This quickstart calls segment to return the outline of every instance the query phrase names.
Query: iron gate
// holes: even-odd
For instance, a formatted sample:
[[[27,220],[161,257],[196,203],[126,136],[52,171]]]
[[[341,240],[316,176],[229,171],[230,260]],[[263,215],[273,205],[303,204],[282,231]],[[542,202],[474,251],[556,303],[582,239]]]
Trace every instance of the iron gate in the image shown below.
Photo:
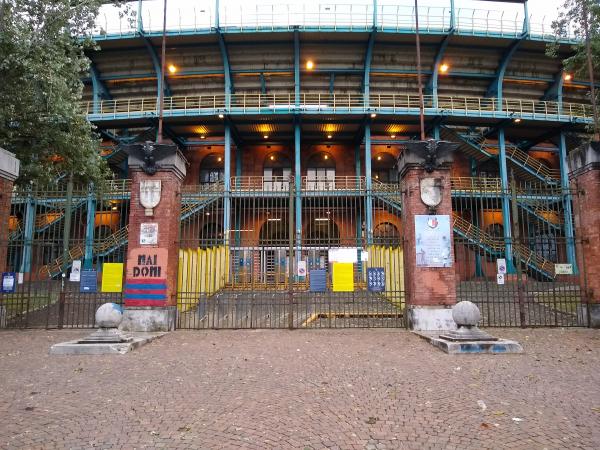
[[[102,280],[103,263],[124,262],[127,249],[127,232],[130,186],[127,180],[107,182],[102,188],[75,186],[68,181],[62,180],[50,186],[36,187],[15,190],[12,194],[12,201],[7,241],[0,243],[7,250],[6,271],[18,274],[15,293],[0,293],[0,326],[20,328],[49,328],[78,327],[87,328],[95,326],[95,311],[102,303],[109,302],[122,303],[122,293],[81,292],[80,282],[68,281],[74,261],[80,261],[82,270],[96,270],[97,280]]]
[[[225,195],[222,184],[210,184],[185,188],[182,211],[195,211],[191,214],[182,214],[178,290],[179,328],[304,328],[327,327],[404,327],[403,311],[404,303],[402,253],[402,241],[399,224],[399,205],[397,189],[381,184],[367,192],[364,177],[314,176],[303,177],[300,190],[295,190],[294,181],[284,177],[239,177],[231,179],[231,194]],[[350,272],[342,290],[331,273],[335,263],[330,258],[338,259],[343,252],[353,265],[343,267]],[[384,268],[385,282],[380,293],[368,289],[368,270],[374,267]]]
[[[504,188],[498,178],[454,178],[453,183],[453,218],[458,300],[471,300],[479,306],[482,314],[482,325],[487,327],[588,326],[588,313],[585,307],[586,281],[580,277],[584,258],[577,258],[584,236],[573,236],[574,216],[582,211],[572,211],[572,207],[580,202],[573,201],[580,193],[573,189],[561,188],[558,183],[512,182]],[[498,279],[502,261],[506,261],[505,274]]]

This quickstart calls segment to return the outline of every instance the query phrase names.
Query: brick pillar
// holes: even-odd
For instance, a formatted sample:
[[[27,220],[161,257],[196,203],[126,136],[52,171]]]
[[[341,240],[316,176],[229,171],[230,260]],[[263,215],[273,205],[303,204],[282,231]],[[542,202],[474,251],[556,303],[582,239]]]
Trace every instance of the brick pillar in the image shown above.
[[[446,145],[445,149],[438,152],[437,163],[430,167],[426,164],[426,156],[421,145],[407,145],[407,149],[401,155],[398,162],[401,182],[402,200],[402,215],[404,235],[404,268],[408,323],[411,329],[419,331],[447,330],[456,329],[451,313],[451,306],[456,303],[456,282],[452,225],[452,215],[450,169],[452,158],[452,145]],[[432,209],[424,203],[421,194],[421,182],[433,181],[437,191],[441,193],[441,202]],[[416,219],[419,224],[417,230]]]
[[[18,177],[19,171],[19,160],[15,158],[13,154],[6,151],[0,148],[0,273],[6,270],[9,239],[9,222],[11,203],[11,198],[14,180]]]
[[[600,142],[593,142],[577,149],[569,154],[568,159],[570,174],[571,188],[579,193],[573,197],[573,209],[575,221],[575,235],[582,243],[577,259],[580,276],[580,284],[583,290],[587,287],[585,296],[589,315],[589,325],[594,328],[600,328],[600,266],[598,262],[600,258]]]
[[[129,156],[129,170],[132,179],[128,239],[128,248],[124,291],[125,307],[123,322],[121,328],[125,331],[141,331],[148,332],[174,330],[176,313],[177,297],[178,243],[181,203],[181,187],[185,174],[185,160],[173,145],[171,154],[157,162],[159,169],[154,175],[148,175],[142,169],[143,162],[133,156]],[[142,204],[144,182],[160,182],[160,202],[151,210],[145,208]],[[147,225],[146,230],[158,227],[157,243],[144,242],[148,237],[148,233],[141,233],[142,224]]]

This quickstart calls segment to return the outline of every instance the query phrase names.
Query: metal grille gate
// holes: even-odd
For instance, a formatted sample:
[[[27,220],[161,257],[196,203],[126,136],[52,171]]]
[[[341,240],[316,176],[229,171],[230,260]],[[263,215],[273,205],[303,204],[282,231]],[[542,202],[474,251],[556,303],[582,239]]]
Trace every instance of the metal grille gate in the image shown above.
[[[82,261],[82,269],[96,269],[101,281],[103,262],[124,262],[127,249],[127,231],[130,191],[130,183],[126,180],[108,182],[101,188],[77,186],[63,179],[50,186],[38,187],[16,190],[12,193],[12,201],[7,242],[0,243],[7,249],[6,271],[19,273],[15,293],[0,294],[0,326],[20,328],[79,328],[86,328],[95,326],[95,311],[104,302],[122,303],[122,293],[90,293],[80,292],[80,284],[67,281],[74,260]]]
[[[296,191],[293,178],[269,176],[232,178],[230,195],[225,195],[222,184],[211,184],[185,188],[182,211],[193,210],[191,204],[202,205],[182,221],[180,247],[178,299],[178,328],[305,328],[328,327],[404,327],[403,310],[404,303],[401,229],[399,217],[400,208],[398,190],[382,184],[367,192],[364,177],[309,176],[302,179],[300,191]],[[332,250],[342,248],[356,252],[356,261],[353,266],[353,287],[351,291],[333,292],[330,255]],[[386,275],[383,292],[372,292],[367,289],[367,271],[368,267],[383,267]],[[313,292],[310,288],[310,278],[319,268],[326,271],[326,292]],[[298,274],[298,266],[306,266],[306,274]],[[366,223],[371,223],[372,233],[367,231]],[[205,199],[196,203],[196,197]]]
[[[478,305],[482,313],[482,325],[488,327],[587,326],[588,318],[585,306],[586,282],[579,274],[583,270],[584,258],[577,258],[584,236],[573,236],[574,216],[582,211],[572,211],[573,200],[580,194],[577,190],[561,188],[557,183],[512,182],[503,188],[498,178],[456,178],[452,180],[454,240],[458,300],[471,300]],[[507,271],[502,284],[497,279],[498,259],[506,259]],[[565,264],[571,264],[572,273],[562,273],[569,271]]]

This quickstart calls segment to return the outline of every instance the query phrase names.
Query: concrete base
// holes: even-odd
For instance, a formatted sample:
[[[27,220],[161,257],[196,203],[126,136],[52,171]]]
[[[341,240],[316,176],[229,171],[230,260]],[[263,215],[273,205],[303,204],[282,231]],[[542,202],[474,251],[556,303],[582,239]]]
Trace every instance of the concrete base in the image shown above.
[[[0,306],[0,329],[2,328],[6,328],[7,324],[6,315],[7,317],[5,306],[1,305]]]
[[[579,325],[586,326],[597,329],[600,328],[600,303],[590,303],[588,304],[582,304],[578,306],[578,313]],[[589,324],[588,321],[588,308],[589,310]]]
[[[433,345],[446,353],[451,354],[517,354],[523,352],[523,348],[518,342],[510,340],[500,339],[496,341],[462,341],[460,342],[447,340],[439,337],[439,334],[419,332],[415,334],[425,339]]]
[[[55,344],[49,349],[49,354],[54,355],[91,355],[114,354],[124,354],[131,351],[165,335],[167,333],[135,333],[130,336],[133,338],[130,342],[122,343],[106,343],[84,344],[80,344],[78,340],[71,341]]]
[[[409,327],[411,330],[418,331],[445,331],[454,330],[457,328],[452,316],[452,308],[436,307],[417,307],[413,306],[408,308],[407,314]]]
[[[171,331],[175,329],[176,311],[176,307],[166,307],[162,308],[150,307],[135,307],[137,308],[125,307],[123,314],[123,319],[118,329],[128,332],[143,332],[150,333]]]

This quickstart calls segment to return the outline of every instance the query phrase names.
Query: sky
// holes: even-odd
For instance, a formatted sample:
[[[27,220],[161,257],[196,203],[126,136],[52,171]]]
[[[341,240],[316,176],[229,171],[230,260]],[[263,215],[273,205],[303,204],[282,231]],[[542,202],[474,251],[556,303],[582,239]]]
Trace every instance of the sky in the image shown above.
[[[348,14],[338,13],[339,17],[349,18],[351,4],[353,20],[369,20],[367,9],[372,2],[365,0],[322,1],[316,0],[284,0],[280,2],[253,0],[220,0],[221,21],[237,26],[242,22],[247,23],[271,21],[271,11],[276,11],[276,24],[299,19],[287,19],[300,11],[313,12],[312,20],[319,20],[316,11],[330,11],[334,8]],[[523,5],[490,1],[455,0],[455,7],[459,12],[459,24],[474,21],[482,28],[484,24],[493,23],[498,27],[502,24],[522,23]],[[182,0],[168,0],[167,28],[191,28],[195,25],[199,28],[210,26],[214,20],[215,0],[204,1]],[[548,32],[551,22],[557,17],[563,0],[529,0],[528,5],[532,26],[532,32],[543,29]],[[395,20],[398,15],[401,22],[409,20],[415,0],[378,0],[378,5],[382,5],[389,21]],[[145,30],[162,30],[162,16],[163,0],[143,0],[143,16]],[[432,24],[441,17],[447,17],[450,0],[419,0],[420,22],[426,22],[425,16],[431,17]],[[111,6],[106,6],[101,9],[98,25],[110,33],[118,31],[123,32],[130,28],[125,19],[119,19],[117,9]],[[137,2],[133,1],[132,8],[137,11]]]

